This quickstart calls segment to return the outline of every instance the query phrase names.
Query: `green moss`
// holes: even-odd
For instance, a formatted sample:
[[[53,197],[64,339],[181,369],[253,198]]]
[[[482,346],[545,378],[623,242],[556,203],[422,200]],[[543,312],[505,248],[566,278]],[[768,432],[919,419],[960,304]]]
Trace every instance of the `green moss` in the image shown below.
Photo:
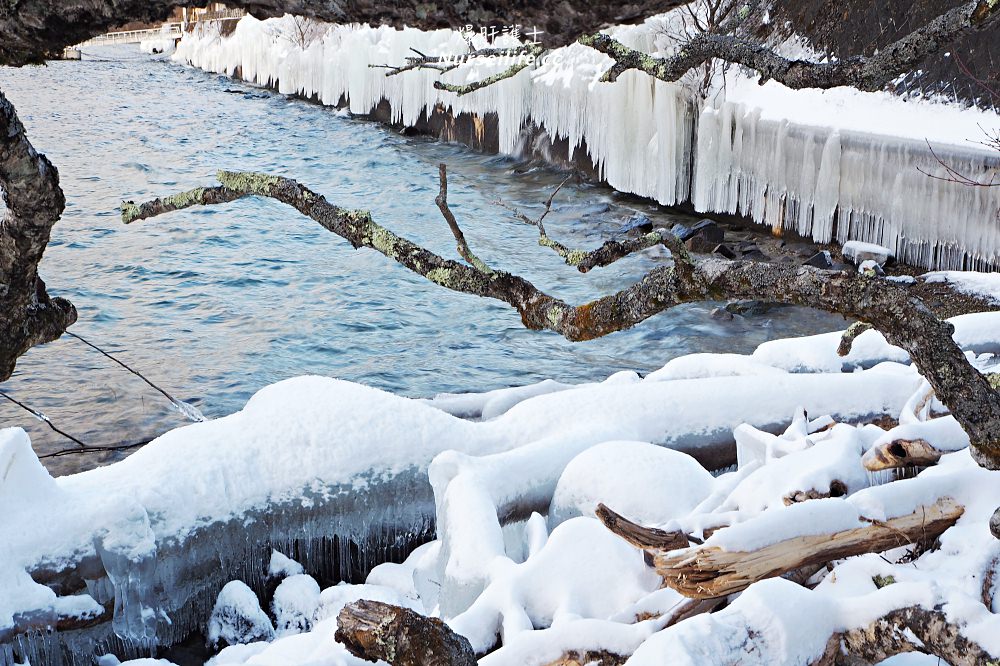
[[[892,575],[887,576],[875,575],[872,579],[876,587],[880,589],[896,583],[895,579]]]
[[[125,224],[129,224],[137,219],[139,215],[139,206],[131,201],[122,201],[120,206],[122,222]]]
[[[252,192],[257,193],[266,192],[271,188],[280,185],[283,179],[279,177],[266,174],[251,172],[232,172],[220,170],[217,174],[217,178],[220,183],[227,188],[241,192]]]

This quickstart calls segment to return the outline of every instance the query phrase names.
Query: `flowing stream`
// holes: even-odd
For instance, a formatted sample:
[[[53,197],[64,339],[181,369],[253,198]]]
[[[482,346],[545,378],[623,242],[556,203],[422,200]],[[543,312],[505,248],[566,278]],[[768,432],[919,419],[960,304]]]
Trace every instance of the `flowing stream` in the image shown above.
[[[408,137],[320,106],[291,99],[120,48],[95,59],[0,71],[0,88],[16,106],[34,144],[59,167],[68,205],[40,268],[51,294],[69,297],[81,314],[73,331],[117,356],[211,418],[231,413],[260,387],[301,373],[335,376],[418,398],[442,392],[480,391],[552,378],[568,382],[599,380],[619,370],[652,371],[678,355],[701,351],[747,353],[764,340],[842,328],[843,319],[798,308],[780,308],[752,318],[723,321],[709,316],[716,303],[677,307],[634,329],[591,342],[571,344],[555,334],[525,331],[516,312],[503,304],[445,291],[369,250],[355,251],[344,241],[275,201],[253,200],[181,212],[129,226],[121,225],[117,206],[122,199],[141,200],[213,183],[216,169],[257,170],[296,178],[341,206],[370,209],[378,222],[446,256],[455,256],[453,240],[435,205],[438,162],[449,164],[449,199],[474,251],[491,265],[521,274],[555,295],[576,303],[626,286],[663,258],[652,252],[582,276],[536,243],[536,231],[491,202],[499,198],[536,216],[564,173],[418,137]],[[93,446],[146,439],[187,422],[160,394],[80,341],[68,337],[30,351],[0,389],[46,414],[57,426]],[[663,227],[696,220],[599,186],[569,183],[558,195],[546,229],[571,247],[592,247],[619,232],[625,220],[639,210]],[[40,455],[73,445],[13,404],[0,399],[0,425],[26,427]],[[65,474],[113,461],[126,453],[57,457],[46,461],[53,473]]]

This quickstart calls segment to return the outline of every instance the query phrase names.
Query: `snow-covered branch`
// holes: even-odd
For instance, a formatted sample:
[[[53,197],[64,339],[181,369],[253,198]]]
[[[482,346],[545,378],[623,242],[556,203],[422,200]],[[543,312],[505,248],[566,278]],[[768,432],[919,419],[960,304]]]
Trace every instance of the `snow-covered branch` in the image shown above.
[[[790,88],[830,88],[848,85],[863,91],[879,91],[898,76],[913,69],[924,59],[961,36],[994,26],[1000,16],[1000,4],[992,0],[973,0],[946,12],[872,56],[859,56],[831,62],[815,62],[785,58],[766,46],[735,35],[718,32],[705,32],[694,35],[673,54],[665,57],[655,57],[628,47],[608,35],[600,33],[582,37],[579,41],[609,56],[616,62],[601,80],[614,81],[627,70],[638,70],[664,81],[676,81],[689,71],[713,59],[719,59],[755,70],[761,75],[761,82],[773,79]]]

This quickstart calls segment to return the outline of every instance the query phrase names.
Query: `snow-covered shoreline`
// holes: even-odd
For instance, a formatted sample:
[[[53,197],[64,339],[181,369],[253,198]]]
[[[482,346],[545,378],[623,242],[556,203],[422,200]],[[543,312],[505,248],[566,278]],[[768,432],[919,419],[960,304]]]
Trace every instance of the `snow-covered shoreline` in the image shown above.
[[[71,648],[83,656],[113,649],[133,656],[202,628],[216,594],[229,579],[240,579],[261,594],[269,575],[264,562],[270,548],[299,555],[308,573],[332,575],[322,562],[345,557],[319,545],[324,540],[369,550],[351,565],[367,582],[332,586],[317,596],[300,580],[276,599],[306,607],[275,641],[231,647],[214,664],[360,664],[330,640],[338,609],[354,598],[383,599],[444,617],[479,649],[491,647],[499,630],[505,647],[483,659],[488,664],[545,663],[524,655],[593,647],[635,654],[633,664],[654,663],[662,648],[702,665],[706,640],[723,654],[725,617],[695,618],[665,630],[663,620],[633,620],[666,613],[680,600],[643,566],[641,554],[592,518],[598,500],[641,522],[696,534],[721,526],[709,542],[729,550],[760,546],[784,532],[756,524],[807,525],[819,531],[858,524],[858,516],[884,521],[946,496],[965,505],[963,519],[942,538],[943,546],[905,567],[867,556],[848,560],[812,593],[782,580],[756,584],[725,612],[752,629],[775,613],[774,596],[795,596],[812,634],[785,648],[803,656],[759,663],[802,663],[830,621],[845,628],[864,604],[943,603],[975,639],[1000,654],[1000,646],[982,638],[994,620],[973,614],[968,605],[996,548],[986,524],[999,499],[995,473],[975,467],[954,420],[906,415],[924,386],[907,358],[873,331],[862,334],[847,359],[836,356],[839,333],[765,343],[753,355],[701,354],[678,358],[644,378],[624,371],[601,383],[573,386],[554,384],[420,401],[329,378],[301,377],[264,388],[237,414],[169,432],[121,463],[55,480],[43,469],[21,429],[0,430],[0,502],[4,507],[0,548],[0,665],[19,664],[15,657]],[[888,416],[953,453],[914,480],[883,485],[860,466],[865,452],[895,434],[865,423]],[[967,348],[998,349],[1000,314],[956,317],[956,339]],[[689,455],[718,439],[721,430],[739,465],[714,479]],[[785,506],[789,492],[830,488],[837,480],[849,497]],[[934,280],[958,280],[973,293],[1000,294],[993,275],[935,274]],[[94,625],[87,629],[11,636],[29,626],[56,622],[56,617]],[[419,548],[402,564],[381,564],[391,551],[429,538],[435,528],[437,539]],[[860,584],[867,574],[909,581],[894,594]],[[985,353],[975,361],[984,369],[996,363]],[[113,600],[114,621],[100,620]],[[449,412],[477,415],[475,422],[454,417]],[[65,582],[83,578],[87,584],[75,590]]]
[[[353,114],[365,115],[387,101],[392,122],[411,126],[441,107],[454,116],[496,114],[500,153],[518,156],[524,149],[524,129],[532,124],[543,128],[552,140],[565,139],[571,153],[585,149],[598,174],[613,188],[672,205],[690,201],[700,212],[736,213],[772,227],[790,229],[821,242],[857,239],[889,246],[901,260],[935,269],[988,268],[1000,264],[999,188],[967,188],[924,175],[942,172],[934,153],[959,172],[982,175],[1000,167],[1000,157],[975,143],[983,128],[1000,126],[998,115],[943,103],[838,89],[827,91],[791,91],[773,82],[760,86],[740,74],[730,75],[700,108],[685,84],[667,84],[630,71],[613,84],[596,83],[611,59],[577,43],[554,51],[537,68],[462,97],[432,88],[438,72],[417,70],[390,77],[371,65],[399,65],[416,49],[424,53],[465,53],[468,47],[459,31],[331,26],[324,37],[302,48],[293,41],[292,17],[261,22],[247,16],[227,38],[208,30],[186,35],[173,58],[208,71],[240,76],[250,82],[317,99],[328,106],[346,103]],[[663,30],[669,14],[636,26],[615,28],[615,36],[632,47],[655,53],[673,48]],[[503,66],[475,60],[442,77],[450,83],[467,83],[497,73]]]

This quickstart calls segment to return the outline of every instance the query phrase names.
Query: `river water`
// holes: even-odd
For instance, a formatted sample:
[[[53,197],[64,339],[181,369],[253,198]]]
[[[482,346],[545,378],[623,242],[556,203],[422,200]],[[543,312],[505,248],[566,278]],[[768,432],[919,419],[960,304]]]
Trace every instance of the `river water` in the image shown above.
[[[536,232],[491,202],[499,198],[535,215],[565,174],[421,138],[405,137],[376,124],[346,117],[331,109],[284,97],[120,48],[103,53],[105,59],[18,69],[0,68],[0,88],[16,106],[35,146],[59,167],[68,205],[40,268],[50,292],[73,300],[81,315],[73,331],[113,353],[170,392],[214,418],[236,411],[259,387],[300,374],[321,374],[360,382],[405,395],[423,397],[445,392],[486,390],[552,378],[568,382],[599,380],[618,370],[652,371],[678,355],[701,351],[746,353],[766,339],[834,330],[844,325],[839,317],[786,307],[747,320],[721,321],[710,316],[714,303],[677,307],[632,330],[587,343],[570,343],[555,334],[526,331],[508,306],[443,290],[369,250],[354,251],[346,242],[274,201],[254,200],[185,211],[124,227],[117,206],[122,199],[143,200],[213,182],[216,169],[249,169],[295,177],[341,206],[370,209],[378,222],[446,256],[454,256],[454,243],[434,203],[439,161],[449,165],[449,199],[473,249],[488,263],[521,274],[551,293],[576,303],[626,286],[663,258],[647,254],[583,276],[536,243]],[[187,422],[158,393],[78,340],[64,339],[29,351],[2,390],[45,413],[58,427],[93,446],[144,439]],[[574,247],[593,247],[613,235],[636,210],[662,225],[693,220],[599,186],[571,183],[562,189],[546,222],[548,232]],[[26,427],[39,454],[52,453],[71,444],[13,404],[0,399],[0,425]],[[121,453],[47,459],[53,474],[74,472],[122,457]]]

